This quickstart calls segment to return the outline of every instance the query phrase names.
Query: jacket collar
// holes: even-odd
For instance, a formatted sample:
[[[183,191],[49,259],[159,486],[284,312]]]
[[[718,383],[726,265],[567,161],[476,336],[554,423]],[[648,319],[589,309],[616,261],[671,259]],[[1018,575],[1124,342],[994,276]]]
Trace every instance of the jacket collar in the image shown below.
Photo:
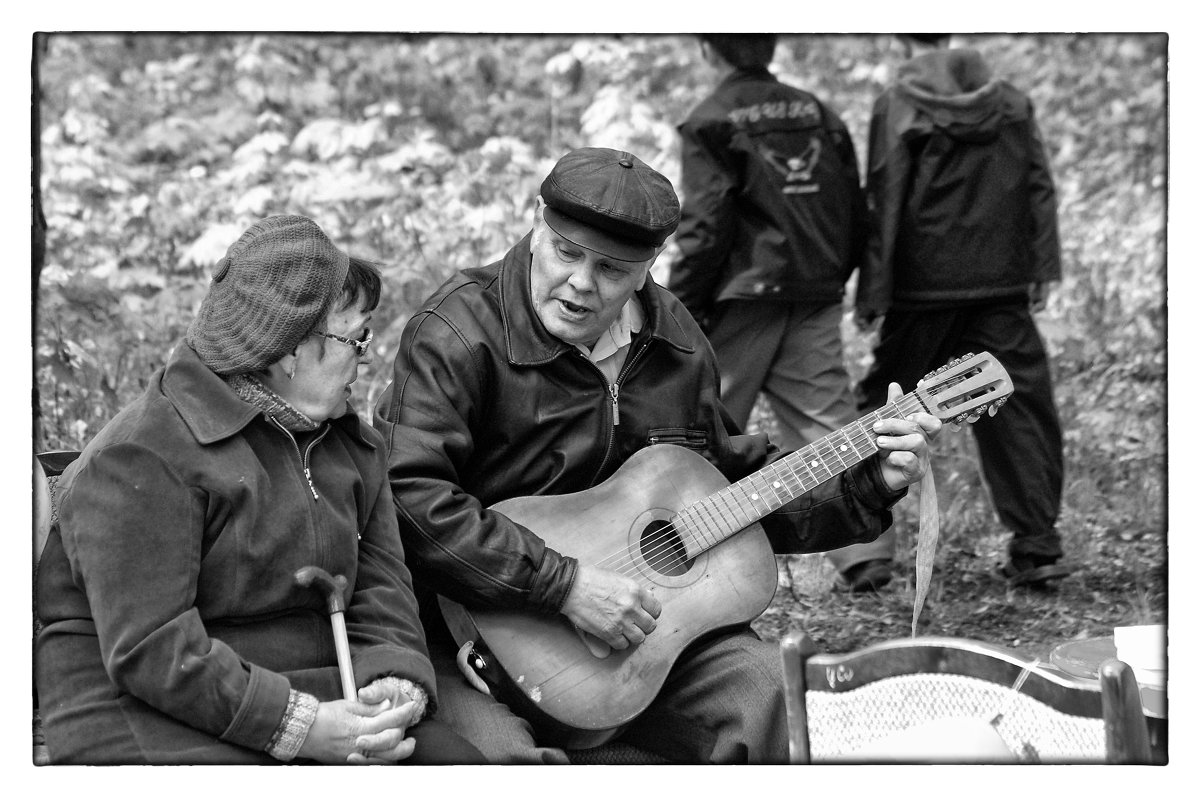
[[[498,283],[505,338],[509,362],[513,365],[531,366],[544,364],[566,353],[577,351],[574,347],[551,335],[542,324],[533,306],[529,282],[531,232],[506,253],[501,263]],[[663,304],[661,294],[662,290],[648,274],[646,284],[636,295],[642,303],[647,318],[642,332],[687,353],[694,352],[695,346],[672,311]]]
[[[207,445],[230,437],[238,433],[254,419],[263,415],[260,409],[244,401],[214,372],[203,363],[193,348],[185,342],[180,341],[165,368],[161,380],[163,393],[178,412],[191,433],[200,444]],[[374,448],[372,443],[363,436],[358,417],[347,402],[345,414],[328,422],[340,427],[364,445]]]
[[[736,82],[749,81],[758,81],[767,80],[778,82],[778,80],[772,72],[766,67],[755,67],[751,68],[741,68],[735,69],[723,78],[718,86],[722,86]]]

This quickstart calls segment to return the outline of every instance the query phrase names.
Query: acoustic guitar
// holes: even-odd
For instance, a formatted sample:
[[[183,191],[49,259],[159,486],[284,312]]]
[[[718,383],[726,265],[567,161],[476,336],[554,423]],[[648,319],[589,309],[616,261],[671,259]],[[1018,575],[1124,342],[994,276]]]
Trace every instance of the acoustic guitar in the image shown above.
[[[778,578],[774,555],[758,520],[878,451],[871,426],[878,420],[926,412],[949,424],[972,422],[985,412],[994,413],[1013,391],[1007,372],[989,353],[967,355],[926,376],[913,392],[732,484],[700,454],[672,444],[653,445],[634,454],[605,483],[574,494],[513,498],[491,508],[540,535],[552,549],[588,564],[623,573],[649,586],[663,606],[656,628],[642,644],[619,651],[575,627],[564,617],[461,605],[439,596],[444,618],[459,645],[473,643],[472,665],[493,694],[565,748],[584,748],[604,743],[639,715],[652,702],[679,654],[702,635],[755,620],[771,602]]]

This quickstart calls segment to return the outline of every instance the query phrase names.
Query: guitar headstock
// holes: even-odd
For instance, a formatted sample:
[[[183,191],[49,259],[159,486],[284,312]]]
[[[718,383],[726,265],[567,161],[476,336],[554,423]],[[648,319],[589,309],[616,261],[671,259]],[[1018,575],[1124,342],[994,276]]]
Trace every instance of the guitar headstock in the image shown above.
[[[992,416],[1006,401],[1013,391],[1012,383],[1004,367],[990,354],[986,353],[965,355],[932,372],[919,381],[914,393],[933,416],[948,424],[973,423],[986,412]]]

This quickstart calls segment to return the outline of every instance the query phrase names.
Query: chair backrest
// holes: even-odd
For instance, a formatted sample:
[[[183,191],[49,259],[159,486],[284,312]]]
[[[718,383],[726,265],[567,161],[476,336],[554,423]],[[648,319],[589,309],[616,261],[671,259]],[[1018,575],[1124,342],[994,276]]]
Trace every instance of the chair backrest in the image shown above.
[[[57,480],[65,468],[79,456],[79,450],[40,452],[34,456],[33,469],[33,550],[32,554],[33,584],[32,612],[33,616],[33,639],[37,638],[40,628],[36,599],[37,591],[37,569],[51,529],[57,518]],[[32,756],[34,765],[43,766],[51,763],[42,733],[36,682],[32,686],[34,707],[33,718],[33,739]]]
[[[36,596],[36,576],[37,568],[53,523],[57,520],[57,481],[64,469],[79,456],[80,452],[73,450],[61,450],[35,454],[33,463],[34,517],[32,563]],[[36,604],[35,606],[35,631],[36,629]]]
[[[33,504],[34,526],[33,551],[33,566],[35,571],[53,522],[53,514],[54,510],[51,492],[52,488],[50,480],[36,455],[33,460],[34,489]]]
[[[56,450],[35,454],[34,459],[34,537],[33,560],[35,568],[43,550],[50,528],[57,517],[56,490],[58,478],[66,468],[80,456],[80,450]]]
[[[802,632],[791,632],[781,643],[791,761],[952,761],[952,757],[906,758],[880,755],[881,745],[915,727],[931,728],[950,719],[968,719],[997,736],[1014,760],[1033,762],[1097,762],[1150,763],[1151,757],[1146,721],[1142,711],[1137,683],[1129,666],[1115,659],[1103,663],[1099,684],[1075,679],[1004,648],[976,641],[943,637],[923,637],[882,642],[848,654],[819,654],[813,642]]]

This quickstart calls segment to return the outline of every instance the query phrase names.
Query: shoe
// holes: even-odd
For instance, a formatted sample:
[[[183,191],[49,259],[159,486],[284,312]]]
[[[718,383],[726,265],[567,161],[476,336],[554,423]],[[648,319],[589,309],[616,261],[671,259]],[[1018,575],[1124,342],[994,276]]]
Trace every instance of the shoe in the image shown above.
[[[876,592],[892,580],[891,560],[875,559],[854,564],[838,574],[834,583],[834,590],[838,592],[848,592],[853,593]]]
[[[1001,568],[999,573],[1007,579],[1009,587],[1030,587],[1040,589],[1048,587],[1051,582],[1067,577],[1071,574],[1071,569],[1065,565],[1059,564],[1056,560],[1032,557],[1018,557],[1012,559]]]

